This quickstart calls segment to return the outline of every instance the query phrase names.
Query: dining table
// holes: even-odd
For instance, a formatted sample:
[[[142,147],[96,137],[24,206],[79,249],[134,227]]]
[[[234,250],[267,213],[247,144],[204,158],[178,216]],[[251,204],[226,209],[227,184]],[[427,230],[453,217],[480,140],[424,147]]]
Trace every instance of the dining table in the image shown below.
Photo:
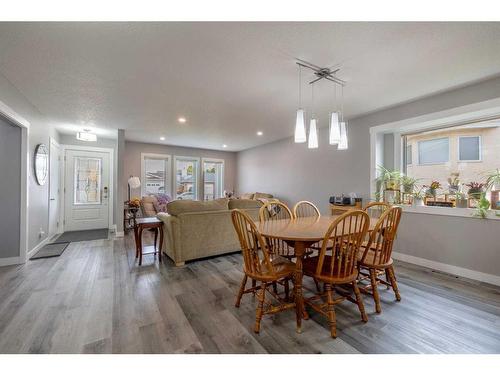
[[[302,290],[302,282],[303,274],[302,263],[307,249],[316,243],[324,239],[326,233],[331,224],[341,215],[332,215],[330,216],[302,217],[289,219],[271,220],[256,223],[259,231],[263,237],[271,239],[276,239],[285,241],[289,246],[293,247],[296,259],[294,277],[294,292],[296,308],[297,332],[301,334],[302,319],[309,319],[304,307],[304,302]],[[370,215],[369,231],[373,230],[378,220],[378,215]]]

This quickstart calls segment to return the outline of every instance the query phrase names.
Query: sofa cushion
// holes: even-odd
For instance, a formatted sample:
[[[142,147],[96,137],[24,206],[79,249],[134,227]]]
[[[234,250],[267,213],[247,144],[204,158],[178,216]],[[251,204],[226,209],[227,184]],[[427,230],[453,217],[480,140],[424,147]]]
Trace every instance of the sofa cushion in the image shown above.
[[[273,195],[271,194],[256,192],[254,195],[253,199],[265,198],[268,199],[273,198]]]
[[[183,213],[195,212],[208,211],[215,211],[228,210],[228,203],[229,199],[225,198],[221,198],[216,200],[206,201],[182,200],[176,200],[171,202],[167,204],[167,211],[170,215],[177,216]]]
[[[243,194],[242,194],[240,198],[243,199],[253,199],[254,197],[254,193],[245,193]]]
[[[229,208],[230,210],[235,209],[248,209],[259,208],[262,206],[262,202],[250,199],[236,199],[234,200],[230,200],[229,203]]]
[[[141,200],[141,209],[144,216],[148,217],[155,216],[157,213],[157,209],[156,211],[155,205],[158,205],[157,197],[153,196],[144,196]]]

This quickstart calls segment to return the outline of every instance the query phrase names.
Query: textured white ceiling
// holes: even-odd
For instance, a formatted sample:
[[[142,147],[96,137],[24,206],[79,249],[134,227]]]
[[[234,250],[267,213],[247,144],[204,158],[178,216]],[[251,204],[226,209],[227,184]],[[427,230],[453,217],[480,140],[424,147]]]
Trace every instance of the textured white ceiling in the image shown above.
[[[0,23],[0,70],[34,105],[63,131],[73,131],[79,127],[92,126],[107,131],[120,128],[126,129],[126,139],[146,142],[218,149],[227,144],[227,150],[240,150],[292,135],[297,104],[297,69],[293,58],[298,57],[322,66],[341,65],[340,76],[349,82],[345,90],[345,110],[347,118],[500,74],[500,23],[301,23]],[[316,85],[316,111],[321,126],[325,126],[333,100],[333,88],[328,82]],[[303,97],[307,108],[310,101],[310,89],[305,87]],[[183,125],[175,121],[181,114],[189,121]],[[261,138],[255,134],[258,130],[265,132]]]

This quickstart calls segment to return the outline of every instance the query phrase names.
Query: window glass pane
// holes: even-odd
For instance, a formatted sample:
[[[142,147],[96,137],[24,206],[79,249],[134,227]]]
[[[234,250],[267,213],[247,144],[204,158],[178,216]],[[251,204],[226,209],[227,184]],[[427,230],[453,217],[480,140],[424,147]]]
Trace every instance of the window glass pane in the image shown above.
[[[500,166],[500,122],[496,123],[488,122],[484,126],[480,123],[430,130],[404,136],[403,144],[407,146],[407,153],[412,148],[414,152],[418,149],[418,160],[409,165],[410,156],[407,156],[406,175],[417,180],[414,191],[423,195],[427,194],[427,204],[436,204],[436,199],[439,205],[456,205],[458,191],[459,207],[467,206],[467,199],[472,183],[484,183],[486,173],[495,170]],[[434,190],[430,188],[432,182],[436,182],[434,186],[439,185],[438,189]],[[487,199],[491,198],[489,192],[485,190]],[[476,161],[471,163],[465,161]]]
[[[469,161],[480,160],[480,152],[479,137],[459,137],[459,160],[465,161]]]
[[[406,161],[407,165],[411,165],[412,163],[412,146],[410,145],[409,144],[406,148]]]
[[[217,162],[205,161],[203,165],[204,181],[204,200],[211,200],[223,197],[223,162]]]
[[[75,157],[74,170],[74,204],[101,204],[101,159],[84,157]]]
[[[198,160],[176,159],[176,199],[191,200],[197,200],[198,172]]]
[[[418,142],[419,152],[419,164],[430,164],[445,163],[449,161],[449,138],[438,138],[436,139],[432,139]]]
[[[147,195],[162,193],[166,193],[167,179],[166,172],[168,159],[150,158],[144,158],[144,179],[145,177],[144,186],[144,194]]]

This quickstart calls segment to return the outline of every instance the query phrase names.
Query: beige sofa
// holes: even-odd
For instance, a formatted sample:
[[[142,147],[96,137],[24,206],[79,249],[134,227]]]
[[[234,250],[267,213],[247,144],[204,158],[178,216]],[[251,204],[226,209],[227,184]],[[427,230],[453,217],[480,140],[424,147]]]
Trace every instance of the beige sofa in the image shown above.
[[[249,199],[253,200],[262,199],[269,199],[274,198],[272,194],[256,192],[254,193],[247,193],[241,194],[240,198],[243,199]]]
[[[204,202],[200,201],[179,200],[168,203],[167,208],[168,214],[160,213],[156,216],[164,222],[164,231],[165,239],[163,243],[162,251],[173,260],[176,266],[182,266],[187,261],[212,256],[238,251],[240,246],[231,218],[231,210],[236,208],[245,210],[253,219],[258,220],[258,212],[262,203],[258,201],[245,199],[222,199]]]

